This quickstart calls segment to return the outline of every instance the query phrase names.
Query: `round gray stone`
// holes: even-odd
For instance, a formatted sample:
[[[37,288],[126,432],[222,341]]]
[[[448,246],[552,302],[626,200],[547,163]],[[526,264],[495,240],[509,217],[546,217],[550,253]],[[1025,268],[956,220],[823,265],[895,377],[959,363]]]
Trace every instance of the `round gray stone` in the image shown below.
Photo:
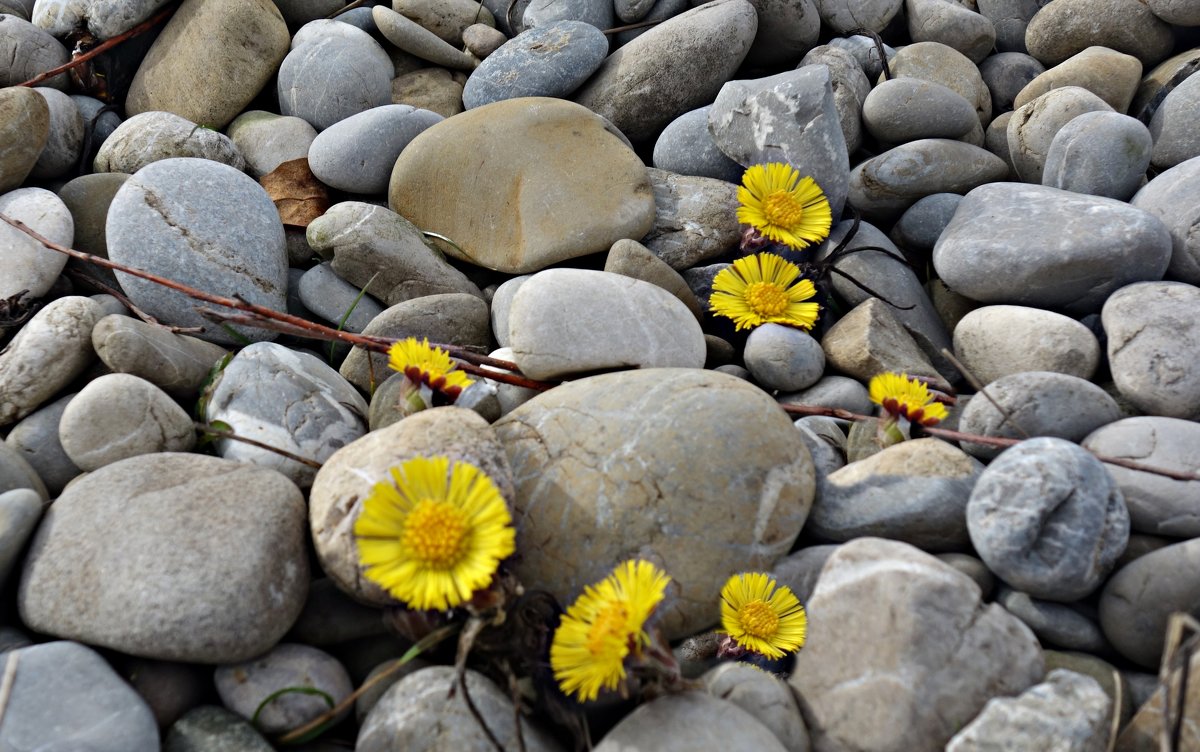
[[[160,389],[144,379],[127,374],[115,373],[101,376],[88,383],[67,406],[60,421],[59,430],[63,449],[74,464],[84,471],[93,471],[120,460],[160,452],[187,452],[194,446],[196,437],[191,416]]]
[[[326,261],[306,271],[301,278],[298,291],[301,302],[311,311],[331,322],[343,330],[357,333],[362,331],[372,319],[381,313],[384,309],[375,298],[351,284],[337,275]]]
[[[1113,379],[1120,393],[1139,409],[1149,414],[1193,420],[1200,419],[1200,372],[1194,367],[1200,357],[1200,324],[1193,313],[1200,301],[1200,288],[1177,282],[1148,282],[1124,287],[1113,294],[1104,304],[1100,318],[1108,336],[1107,351]]]
[[[24,563],[18,601],[23,622],[36,631],[151,658],[200,663],[221,663],[245,660],[269,650],[286,633],[304,604],[309,578],[305,526],[307,514],[302,495],[292,482],[274,471],[196,454],[160,453],[110,464],[73,483],[52,505],[38,529]]]
[[[940,138],[955,139],[965,135],[980,124],[972,104],[954,91],[940,84],[913,78],[895,78],[879,84],[867,95],[862,108],[863,123],[872,136],[883,142],[900,143],[927,138]]]
[[[628,750],[655,750],[659,752],[711,752],[739,748],[759,750],[763,752],[784,752],[788,749],[773,732],[757,718],[734,702],[723,700],[703,691],[664,695],[639,706],[609,731],[594,748],[594,752],[624,752]],[[807,733],[802,738],[807,742]]]
[[[1008,176],[1008,165],[1000,158],[984,149],[964,142],[938,138],[928,138],[907,142],[859,164],[850,172],[848,202],[870,220],[888,220],[896,217],[921,198],[936,193],[965,193],[985,184],[1003,180]]]
[[[362,436],[366,432],[365,419],[368,406],[356,390],[332,368],[313,356],[273,343],[260,342],[243,348],[220,373],[213,385],[206,411],[206,419],[226,423],[236,434],[320,463],[324,462],[337,450]],[[231,439],[217,439],[217,452],[227,459],[269,467],[283,474],[302,488],[310,487],[317,469],[267,449]]]
[[[1139,120],[1114,112],[1088,112],[1074,118],[1056,133],[1047,151],[1042,180],[1042,184],[1075,192],[1112,198],[1125,201],[1132,197],[1141,184],[1151,160],[1152,140],[1150,132]]]
[[[800,58],[816,44],[820,33],[821,21],[814,0],[756,0],[755,7],[758,18],[758,28],[746,60],[749,65],[770,68],[793,67]]]
[[[932,260],[939,277],[954,291],[982,303],[1002,303],[1059,309],[1075,314],[1095,313],[1114,290],[1134,282],[1161,279],[1171,256],[1171,235],[1166,226],[1154,215],[1116,200],[1073,193],[1049,187],[1009,183],[983,185],[967,194],[934,248]]]
[[[100,40],[106,40],[132,28],[142,21],[147,19],[160,8],[167,4],[167,0],[36,0],[30,20],[53,35],[64,36],[83,27]]]
[[[941,234],[949,223],[963,197],[953,193],[936,193],[922,198],[906,209],[894,226],[890,234],[891,239],[899,246],[927,254],[931,252]]]
[[[1074,118],[1089,112],[1112,112],[1112,107],[1090,91],[1076,86],[1065,86],[1050,91],[1017,109],[1008,123],[1006,132],[1010,159],[1014,165],[1016,178],[1027,183],[1041,183],[1050,146],[1057,133]]]
[[[522,16],[522,21],[526,30],[547,26],[561,21],[575,21],[585,23],[599,30],[606,30],[616,26],[615,3],[604,0],[570,0],[566,2],[557,2],[553,0],[529,0]]]
[[[856,0],[849,2],[842,0],[816,0],[816,6],[822,21],[839,35],[864,30],[881,33],[903,6],[903,0]]]
[[[1047,310],[1018,306],[985,306],[971,311],[960,320],[954,331],[954,352],[980,382],[987,384],[1005,376],[1025,371],[1051,371],[1090,380],[1099,363],[1101,352],[1099,342],[1091,330],[1074,319]]]
[[[514,295],[508,317],[509,341],[515,361],[525,375],[539,380],[609,368],[683,367],[700,368],[704,364],[706,348],[700,325],[685,304],[666,290],[647,282],[608,272],[567,268],[541,271],[524,282]],[[569,317],[557,314],[569,310]]]
[[[39,74],[67,63],[71,56],[69,51],[52,35],[38,25],[15,15],[4,13],[0,15],[0,58],[8,62],[0,71],[0,87],[15,86],[33,78]],[[58,89],[66,89],[69,77],[64,73],[50,79],[43,84]]]
[[[159,748],[159,735],[154,716],[145,702],[108,663],[103,657],[88,647],[73,642],[55,641],[22,648],[0,655],[0,664],[16,668],[5,708],[4,723],[0,727],[0,748],[8,750],[53,750],[89,752],[128,752],[132,750],[155,750]]]
[[[1200,537],[1189,540],[1169,545],[1140,557],[1115,572],[1104,587],[1099,599],[1100,623],[1106,637],[1121,655],[1146,668],[1154,669],[1159,666],[1170,618],[1174,611],[1194,615],[1200,611],[1200,579],[1194,575],[1200,567]]]
[[[163,743],[163,752],[205,752],[209,750],[225,752],[271,752],[274,748],[244,718],[222,708],[209,705],[204,705],[191,709],[170,726]]]
[[[220,666],[214,673],[214,684],[225,707],[247,719],[256,718],[257,729],[266,734],[282,734],[299,727],[322,715],[330,708],[326,696],[337,706],[353,691],[352,682],[344,667],[332,656],[314,647],[290,643],[280,643],[265,654],[244,662]],[[325,696],[291,691],[280,695],[263,705],[266,699],[281,690],[292,687],[309,688],[322,692]],[[348,708],[336,717],[339,721],[349,713]]]
[[[40,408],[13,426],[4,441],[20,454],[45,484],[50,498],[57,497],[69,482],[82,472],[68,457],[62,447],[59,437],[59,426],[62,414],[74,394],[69,394]]]
[[[284,162],[306,157],[317,133],[313,126],[302,118],[291,116],[283,116],[259,110],[250,110],[242,113],[229,124],[226,130],[228,136],[244,157],[248,174],[256,178],[271,172]]]
[[[981,463],[946,442],[936,439],[916,439],[891,446],[865,459],[853,462],[821,479],[806,529],[826,539],[840,542],[868,536],[904,541],[927,551],[960,550],[969,544],[965,513],[966,501],[983,468]]]
[[[391,84],[393,66],[387,54],[369,34],[345,23],[344,36],[323,36],[304,44],[294,45],[279,68],[277,88],[281,115],[300,117],[320,131],[341,120],[374,107],[391,104]]]
[[[1186,161],[1159,174],[1134,195],[1130,203],[1160,218],[1167,226],[1172,238],[1172,254],[1166,273],[1173,279],[1195,285],[1200,283],[1200,156]]]
[[[340,120],[318,134],[308,149],[309,167],[318,179],[331,187],[357,194],[386,194],[391,171],[399,154],[417,134],[444,118],[436,113],[401,104],[376,107]]]
[[[153,111],[132,116],[119,125],[100,147],[94,161],[95,172],[121,172],[131,174],[154,162],[174,158],[198,158],[228,165],[239,171],[245,168],[245,159],[229,137],[216,131],[203,127],[173,113]]]
[[[157,161],[140,170],[119,189],[108,211],[107,240],[111,259],[205,290],[233,297],[284,312],[287,283],[287,259],[284,232],[279,213],[266,191],[254,180],[236,169],[210,160],[185,158]],[[197,313],[194,299],[143,279],[116,272],[123,289],[136,305],[166,324],[206,327],[202,338],[219,343],[232,343],[239,340]],[[239,327],[240,334],[251,340],[273,339],[278,334],[267,330]]]
[[[786,391],[796,391],[812,386],[822,377],[825,365],[825,357],[819,343],[811,336],[802,330],[777,324],[766,323],[754,329],[747,340],[743,354],[746,366],[756,381],[765,388]]]
[[[833,374],[824,376],[811,387],[797,392],[778,395],[778,401],[785,404],[797,404],[836,408],[862,414],[870,413],[872,409],[868,391],[862,383],[849,377]]]
[[[707,692],[715,697],[732,703],[747,712],[770,730],[789,752],[807,752],[810,748],[809,734],[804,724],[795,696],[787,684],[775,676],[747,663],[721,663],[701,677]]]
[[[995,601],[1029,626],[1042,642],[1063,649],[1099,653],[1105,653],[1109,647],[1097,620],[1089,617],[1070,605],[1036,599],[1022,592],[1002,587],[996,595]]]
[[[1011,586],[1040,599],[1070,603],[1088,595],[1102,583],[1125,548],[1129,535],[1129,516],[1121,492],[1094,455],[1070,442],[1055,438],[1033,438],[1005,451],[982,472],[967,503],[967,523],[973,545],[988,568]]]
[[[979,64],[980,73],[990,92],[993,112],[997,114],[1013,109],[1015,98],[1030,82],[1045,71],[1044,66],[1033,57],[1022,52],[1007,51],[991,55]]]
[[[456,682],[455,669],[450,666],[432,666],[409,674],[393,685],[378,701],[364,720],[357,738],[355,752],[436,752],[440,750],[466,750],[483,749],[491,746],[459,690],[448,698],[448,691]],[[516,732],[512,703],[507,693],[481,674],[468,669],[465,678],[471,699],[490,730],[505,749],[516,749]],[[522,732],[527,752],[557,752],[562,749],[546,732],[528,721],[522,721]]]
[[[1071,441],[1080,441],[1095,429],[1117,420],[1120,416],[1120,407],[1101,387],[1076,376],[1046,371],[1024,371],[1000,377],[985,388],[991,400],[977,396],[971,399],[959,417],[959,430],[991,437],[1022,438],[1029,436],[1057,437]],[[964,441],[963,448],[976,457],[991,458],[999,455],[1003,448]],[[993,404],[993,400],[1003,409],[1004,414]]]
[[[7,223],[0,223],[0,261],[5,271],[0,280],[0,299],[10,297],[25,290],[29,299],[42,297],[49,291],[66,264],[68,256],[44,246],[33,238]],[[22,222],[30,228],[53,242],[70,247],[74,236],[74,220],[65,203],[49,190],[30,187],[17,189],[0,195],[0,213]]]
[[[463,88],[462,98],[464,106],[469,109],[500,100],[529,96],[567,97],[598,69],[608,54],[609,41],[594,24],[568,19],[537,26],[507,41],[472,72]]]
[[[977,66],[967,57],[953,48],[938,42],[916,42],[900,48],[891,61],[890,66],[893,78],[916,78],[940,84],[958,93],[974,106],[982,126],[990,122],[992,114],[990,94]],[[883,80],[883,76],[877,76],[876,84]]]

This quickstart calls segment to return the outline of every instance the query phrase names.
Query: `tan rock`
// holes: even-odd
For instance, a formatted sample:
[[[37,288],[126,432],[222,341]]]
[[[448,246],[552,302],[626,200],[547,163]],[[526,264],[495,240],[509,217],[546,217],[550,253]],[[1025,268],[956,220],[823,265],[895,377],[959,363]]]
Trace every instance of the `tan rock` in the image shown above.
[[[14,86],[0,89],[0,195],[20,186],[33,168],[49,137],[50,113],[46,100],[31,88]]]
[[[149,51],[132,82],[126,102],[128,116],[151,111],[168,111],[211,129],[221,129],[248,105],[276,71],[287,53],[290,39],[286,24],[274,3],[269,0],[185,0]]]
[[[945,390],[950,388],[886,304],[877,298],[870,298],[857,306],[830,328],[821,341],[828,363],[843,372],[865,382],[875,375],[885,372],[905,373],[928,381],[931,386]]]
[[[653,225],[655,213],[653,196],[643,162],[602,118],[578,105],[562,100],[541,97],[505,100],[470,110],[430,127],[411,141],[397,160],[389,188],[389,206],[423,230],[436,232],[453,240],[457,247],[441,244],[447,255],[487,268],[517,274],[538,270],[559,261],[607,250],[617,239],[642,237]]]
[[[1126,113],[1140,82],[1143,64],[1136,58],[1105,47],[1092,46],[1082,51],[1034,78],[1016,95],[1013,105],[1014,109],[1019,108],[1052,89],[1068,86],[1077,86],[1088,90],[1097,95],[1119,113]]]
[[[703,312],[698,301],[682,276],[664,261],[652,253],[643,245],[634,240],[623,239],[616,242],[610,249],[605,264],[604,271],[615,273],[649,282],[669,292],[685,304],[697,319],[703,321]]]
[[[448,118],[464,111],[462,96],[464,84],[445,68],[423,68],[418,70],[402,74],[392,80],[392,104],[405,104],[421,109],[426,109]]]
[[[424,27],[452,46],[460,48],[463,44],[463,31],[473,24],[481,24],[494,28],[496,23],[491,12],[474,0],[395,0],[392,4],[393,10]]]
[[[513,469],[519,560],[516,572],[527,588],[544,588],[566,604],[625,559],[638,557],[659,563],[674,581],[660,621],[670,639],[691,635],[718,620],[715,598],[731,573],[767,569],[790,549],[811,508],[814,490],[814,467],[800,434],[768,395],[745,381],[711,370],[655,368],[606,374],[565,383],[520,406],[494,424]]]
[[[450,406],[420,411],[396,423],[371,432],[339,450],[326,461],[316,476],[310,495],[310,521],[314,546],[324,572],[344,591],[359,601],[378,606],[399,604],[379,586],[363,577],[359,565],[357,548],[352,531],[363,501],[376,484],[389,478],[389,469],[413,457],[447,456],[453,461],[468,461],[483,470],[496,484],[502,495],[511,502],[514,498],[513,485],[507,459],[491,427],[474,411]]]

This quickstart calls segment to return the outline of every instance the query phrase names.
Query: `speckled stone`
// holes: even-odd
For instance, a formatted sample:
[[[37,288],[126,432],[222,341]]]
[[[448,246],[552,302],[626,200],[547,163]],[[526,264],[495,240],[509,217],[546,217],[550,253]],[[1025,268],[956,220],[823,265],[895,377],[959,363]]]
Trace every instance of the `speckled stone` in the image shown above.
[[[471,73],[463,89],[462,96],[464,106],[469,109],[505,99],[529,96],[568,97],[601,65],[608,53],[609,42],[596,26],[577,20],[561,20],[529,30],[502,45]]]

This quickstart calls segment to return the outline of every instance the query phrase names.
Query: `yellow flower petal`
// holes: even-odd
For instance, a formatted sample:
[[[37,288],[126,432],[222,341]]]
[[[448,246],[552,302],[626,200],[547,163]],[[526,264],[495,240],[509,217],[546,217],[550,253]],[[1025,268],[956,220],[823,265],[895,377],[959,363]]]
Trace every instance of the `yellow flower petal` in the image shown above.
[[[391,469],[392,480],[378,483],[363,502],[353,530],[364,575],[412,608],[446,610],[468,601],[474,592],[489,585],[500,562],[515,551],[515,533],[506,503],[491,479],[476,466],[459,460],[452,465],[447,457],[416,457]]]
[[[739,646],[770,658],[780,658],[801,648],[805,642],[807,630],[807,617],[804,609],[790,589],[785,586],[778,586],[774,579],[763,573],[745,573],[732,576],[721,590],[721,607],[722,631],[729,635]]]
[[[871,401],[882,406],[887,413],[895,417],[904,417],[912,422],[924,425],[934,425],[944,419],[948,414],[944,405],[936,401],[926,385],[917,379],[911,379],[905,374],[886,372],[873,376],[869,383],[869,396]]]
[[[394,343],[389,349],[389,367],[404,374],[415,383],[423,383],[451,397],[455,397],[474,382],[465,373],[456,369],[456,365],[447,352],[439,348],[430,346],[427,337],[419,342],[414,336]]]
[[[814,302],[806,302],[817,294],[811,279],[799,279],[799,268],[776,254],[760,253],[738,259],[714,277],[710,306],[711,312],[734,320],[736,330],[752,328],[765,323],[776,323],[810,330],[819,316],[820,306]]]
[[[764,237],[796,249],[801,249],[828,237],[832,221],[832,212],[827,199],[812,177],[803,177],[790,165],[783,163],[768,163],[750,166],[744,173],[742,186],[738,188],[737,196],[740,205],[737,211],[738,222],[755,227]]]
[[[552,671],[563,692],[585,702],[597,698],[601,690],[615,690],[626,675],[625,659],[650,642],[644,625],[663,598],[671,578],[648,561],[630,560],[619,565],[610,576],[596,585],[587,587],[563,617],[553,637],[550,655]]]

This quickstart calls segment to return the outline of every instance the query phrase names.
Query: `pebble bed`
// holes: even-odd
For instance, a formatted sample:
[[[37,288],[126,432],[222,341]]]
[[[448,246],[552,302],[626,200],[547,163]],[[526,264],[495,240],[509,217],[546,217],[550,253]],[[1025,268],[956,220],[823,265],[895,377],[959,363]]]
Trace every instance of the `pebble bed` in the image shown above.
[[[376,677],[412,645],[396,633],[397,601],[362,573],[352,529],[363,498],[404,459],[442,454],[483,468],[510,505],[518,538],[509,576],[565,605],[627,558],[651,559],[674,580],[656,618],[691,689],[654,698],[605,699],[586,709],[595,750],[974,751],[978,750],[1156,751],[1164,724],[1160,664],[1191,665],[1179,750],[1200,749],[1200,653],[1168,639],[1174,613],[1200,618],[1200,9],[1197,0],[476,0],[0,0],[0,212],[56,244],[357,335],[422,338],[495,356],[549,389],[479,378],[452,404],[409,414],[385,355],[240,322],[217,326],[195,298],[128,273],[69,259],[7,223],[0,232],[0,750],[268,750]],[[291,750],[572,750],[570,714],[530,697],[549,674],[537,654],[518,730],[511,689],[478,658],[465,678],[475,711],[452,686],[454,649],[443,645],[363,691],[322,735]],[[820,269],[823,308],[812,332],[771,323],[743,332],[708,309],[714,277],[741,255],[737,189],[747,165],[786,162],[817,181],[834,211],[830,237],[801,258]],[[715,657],[719,591],[732,573],[768,571],[807,606],[806,646],[769,673]],[[941,427],[1018,444],[919,437],[881,449],[845,418],[784,411],[799,405],[876,415],[866,384],[881,372],[904,372],[957,399]],[[25,82],[114,37],[120,42],[87,64],[27,86]]]

